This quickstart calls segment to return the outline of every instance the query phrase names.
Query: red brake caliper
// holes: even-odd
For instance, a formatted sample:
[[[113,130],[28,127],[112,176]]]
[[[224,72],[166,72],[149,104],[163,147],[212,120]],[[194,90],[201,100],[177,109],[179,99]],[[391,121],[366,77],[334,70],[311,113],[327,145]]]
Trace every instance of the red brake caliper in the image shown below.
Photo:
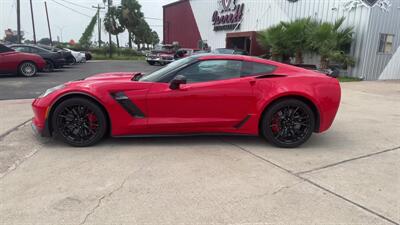
[[[280,127],[280,119],[278,115],[274,115],[271,123],[271,128],[273,133],[276,133],[280,132],[281,128]]]
[[[90,129],[96,129],[97,127],[97,118],[95,114],[93,113],[89,113],[88,116],[89,125]]]

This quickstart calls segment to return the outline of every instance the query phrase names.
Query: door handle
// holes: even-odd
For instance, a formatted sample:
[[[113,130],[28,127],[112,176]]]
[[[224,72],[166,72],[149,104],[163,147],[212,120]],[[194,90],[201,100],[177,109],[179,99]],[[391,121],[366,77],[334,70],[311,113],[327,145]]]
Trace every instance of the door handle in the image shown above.
[[[251,86],[252,84],[252,86],[256,84],[256,80],[250,80],[249,82]]]

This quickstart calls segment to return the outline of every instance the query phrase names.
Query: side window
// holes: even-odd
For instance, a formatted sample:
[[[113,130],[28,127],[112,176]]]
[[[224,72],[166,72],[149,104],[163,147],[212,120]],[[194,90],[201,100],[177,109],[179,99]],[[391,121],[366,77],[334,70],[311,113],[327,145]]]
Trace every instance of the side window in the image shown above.
[[[30,48],[31,53],[39,53],[38,49],[34,48]]]
[[[242,61],[232,60],[208,60],[204,61],[201,61],[183,69],[176,74],[179,75],[184,75],[187,79],[187,83],[192,83],[212,81],[223,80],[235,78],[239,78],[241,75]]]
[[[273,72],[276,68],[276,67],[271,65],[259,63],[251,62],[244,62],[243,65],[242,72],[242,76],[249,76],[256,75],[267,74]]]
[[[13,47],[13,48],[15,51],[29,53],[30,52],[29,48],[23,46],[19,46],[17,47]]]

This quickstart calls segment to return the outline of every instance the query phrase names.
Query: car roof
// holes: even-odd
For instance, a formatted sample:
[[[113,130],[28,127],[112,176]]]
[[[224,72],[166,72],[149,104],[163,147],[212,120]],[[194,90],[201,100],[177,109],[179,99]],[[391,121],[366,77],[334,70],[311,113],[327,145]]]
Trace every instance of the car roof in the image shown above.
[[[231,60],[239,60],[252,62],[265,63],[276,65],[276,64],[280,64],[280,63],[273,61],[265,59],[252,56],[239,55],[235,54],[217,54],[208,53],[204,54],[199,54],[192,57],[196,57],[200,60],[214,60],[218,59]]]

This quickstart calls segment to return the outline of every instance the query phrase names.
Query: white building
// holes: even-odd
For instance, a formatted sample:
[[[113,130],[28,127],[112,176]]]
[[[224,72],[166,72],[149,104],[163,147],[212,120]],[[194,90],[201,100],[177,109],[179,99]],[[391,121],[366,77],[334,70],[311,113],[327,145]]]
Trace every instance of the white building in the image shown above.
[[[400,0],[183,0],[164,6],[164,43],[178,42],[184,47],[197,48],[199,40],[204,40],[211,48],[229,48],[238,47],[248,51],[253,55],[258,55],[262,53],[256,41],[256,32],[265,29],[282,21],[289,21],[299,18],[311,17],[317,20],[333,22],[342,17],[346,18],[345,25],[354,27],[354,39],[351,50],[351,54],[356,60],[356,66],[348,70],[349,75],[363,78],[367,80],[388,79],[400,79]],[[304,62],[317,64],[317,57],[307,56]]]

